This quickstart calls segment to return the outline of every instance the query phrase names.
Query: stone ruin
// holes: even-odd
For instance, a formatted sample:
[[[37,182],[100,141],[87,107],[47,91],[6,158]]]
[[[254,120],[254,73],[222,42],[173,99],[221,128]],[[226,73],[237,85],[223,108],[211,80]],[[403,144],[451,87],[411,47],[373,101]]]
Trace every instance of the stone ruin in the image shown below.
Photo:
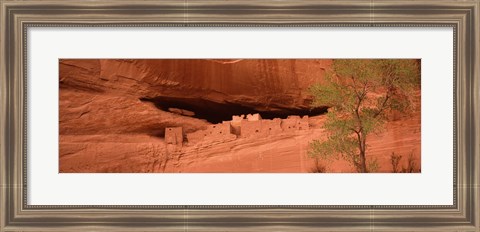
[[[191,133],[187,133],[187,139],[189,143],[196,143],[202,141],[212,141],[210,142],[219,141],[223,141],[236,139],[236,135],[231,133],[232,131],[231,126],[229,121],[224,121],[223,123],[219,124],[209,125],[206,130],[199,130]]]
[[[222,142],[235,140],[237,138],[264,137],[270,135],[281,134],[279,133],[300,130],[308,130],[309,128],[308,116],[289,116],[285,119],[276,118],[271,120],[261,118],[260,114],[249,114],[247,115],[233,116],[231,121],[224,121],[218,124],[210,125],[204,130],[200,130],[186,134],[186,138],[189,144],[195,144],[203,141],[214,142]],[[183,140],[183,133],[181,127],[168,127],[165,132],[165,140],[167,144],[182,146]]]
[[[180,146],[184,145],[183,144],[183,131],[182,127],[167,127],[165,130],[165,142],[167,145],[170,144]]]

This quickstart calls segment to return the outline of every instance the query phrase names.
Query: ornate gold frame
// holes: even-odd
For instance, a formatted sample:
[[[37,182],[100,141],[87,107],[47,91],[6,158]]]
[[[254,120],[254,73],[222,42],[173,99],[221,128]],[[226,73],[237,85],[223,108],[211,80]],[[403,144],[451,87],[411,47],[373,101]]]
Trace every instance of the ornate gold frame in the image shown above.
[[[188,231],[254,231],[258,230],[305,231],[331,230],[336,231],[480,231],[479,173],[480,155],[479,73],[480,63],[480,4],[479,0],[432,0],[410,1],[404,0],[312,1],[306,0],[294,1],[250,0],[217,1],[201,0],[197,1],[173,0],[166,1],[134,0],[117,1],[99,0],[92,1],[28,0],[24,1],[0,0],[0,23],[1,31],[0,44],[0,160],[0,231]],[[26,28],[36,26],[130,26],[218,27],[263,26],[330,26],[334,27],[351,26],[365,27],[406,26],[446,26],[454,28],[455,66],[454,112],[455,116],[454,205],[450,206],[187,206],[32,206],[26,204],[26,142],[27,133],[26,116],[26,51]]]

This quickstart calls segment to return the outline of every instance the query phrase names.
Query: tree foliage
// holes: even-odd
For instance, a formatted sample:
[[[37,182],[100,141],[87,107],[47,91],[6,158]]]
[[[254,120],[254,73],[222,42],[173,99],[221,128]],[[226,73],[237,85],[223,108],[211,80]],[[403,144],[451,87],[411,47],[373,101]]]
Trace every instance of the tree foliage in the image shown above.
[[[329,108],[324,126],[325,131],[328,135],[326,140],[315,140],[310,143],[309,156],[329,160],[342,158],[350,162],[358,172],[368,172],[379,167],[375,160],[367,160],[366,154],[367,148],[367,135],[381,131],[389,112],[395,111],[404,112],[412,110],[413,91],[420,86],[419,66],[417,60],[397,59],[341,59],[333,61],[332,71],[327,72],[324,82],[318,83],[310,87],[310,92],[314,98],[313,106],[328,106]]]

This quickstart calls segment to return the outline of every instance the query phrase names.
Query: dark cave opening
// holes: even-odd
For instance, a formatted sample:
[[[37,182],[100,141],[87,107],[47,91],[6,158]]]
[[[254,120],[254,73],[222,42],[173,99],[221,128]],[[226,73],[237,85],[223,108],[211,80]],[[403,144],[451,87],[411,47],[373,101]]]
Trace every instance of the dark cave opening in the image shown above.
[[[291,115],[295,115],[304,116],[304,115],[313,116],[324,114],[327,112],[328,107],[318,107],[309,109],[299,108],[277,108],[267,111],[263,111],[255,109],[255,106],[248,106],[230,102],[220,103],[215,102],[199,98],[186,98],[164,97],[157,97],[153,98],[140,98],[141,101],[150,102],[154,104],[158,108],[164,111],[176,113],[205,120],[214,124],[232,120],[232,116],[237,115],[243,115],[259,113],[263,119],[286,118]]]

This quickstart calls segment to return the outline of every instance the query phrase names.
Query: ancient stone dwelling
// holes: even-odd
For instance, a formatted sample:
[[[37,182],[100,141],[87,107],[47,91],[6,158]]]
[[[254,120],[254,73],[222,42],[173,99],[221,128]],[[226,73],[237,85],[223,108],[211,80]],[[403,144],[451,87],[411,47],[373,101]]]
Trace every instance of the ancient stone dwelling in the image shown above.
[[[165,129],[165,140],[166,144],[169,144],[181,146],[183,145],[183,132],[182,127],[170,127]]]
[[[249,114],[247,115],[233,116],[231,121],[224,121],[218,124],[210,125],[205,130],[201,130],[185,134],[189,145],[192,145],[203,141],[214,142],[220,142],[231,141],[239,138],[264,137],[270,135],[279,134],[285,132],[299,130],[305,130],[309,129],[308,116],[288,116],[287,119],[281,119],[277,118],[273,119],[262,119],[260,114]],[[165,142],[168,144],[182,146],[183,144],[184,135],[181,127],[170,127],[165,129]]]

